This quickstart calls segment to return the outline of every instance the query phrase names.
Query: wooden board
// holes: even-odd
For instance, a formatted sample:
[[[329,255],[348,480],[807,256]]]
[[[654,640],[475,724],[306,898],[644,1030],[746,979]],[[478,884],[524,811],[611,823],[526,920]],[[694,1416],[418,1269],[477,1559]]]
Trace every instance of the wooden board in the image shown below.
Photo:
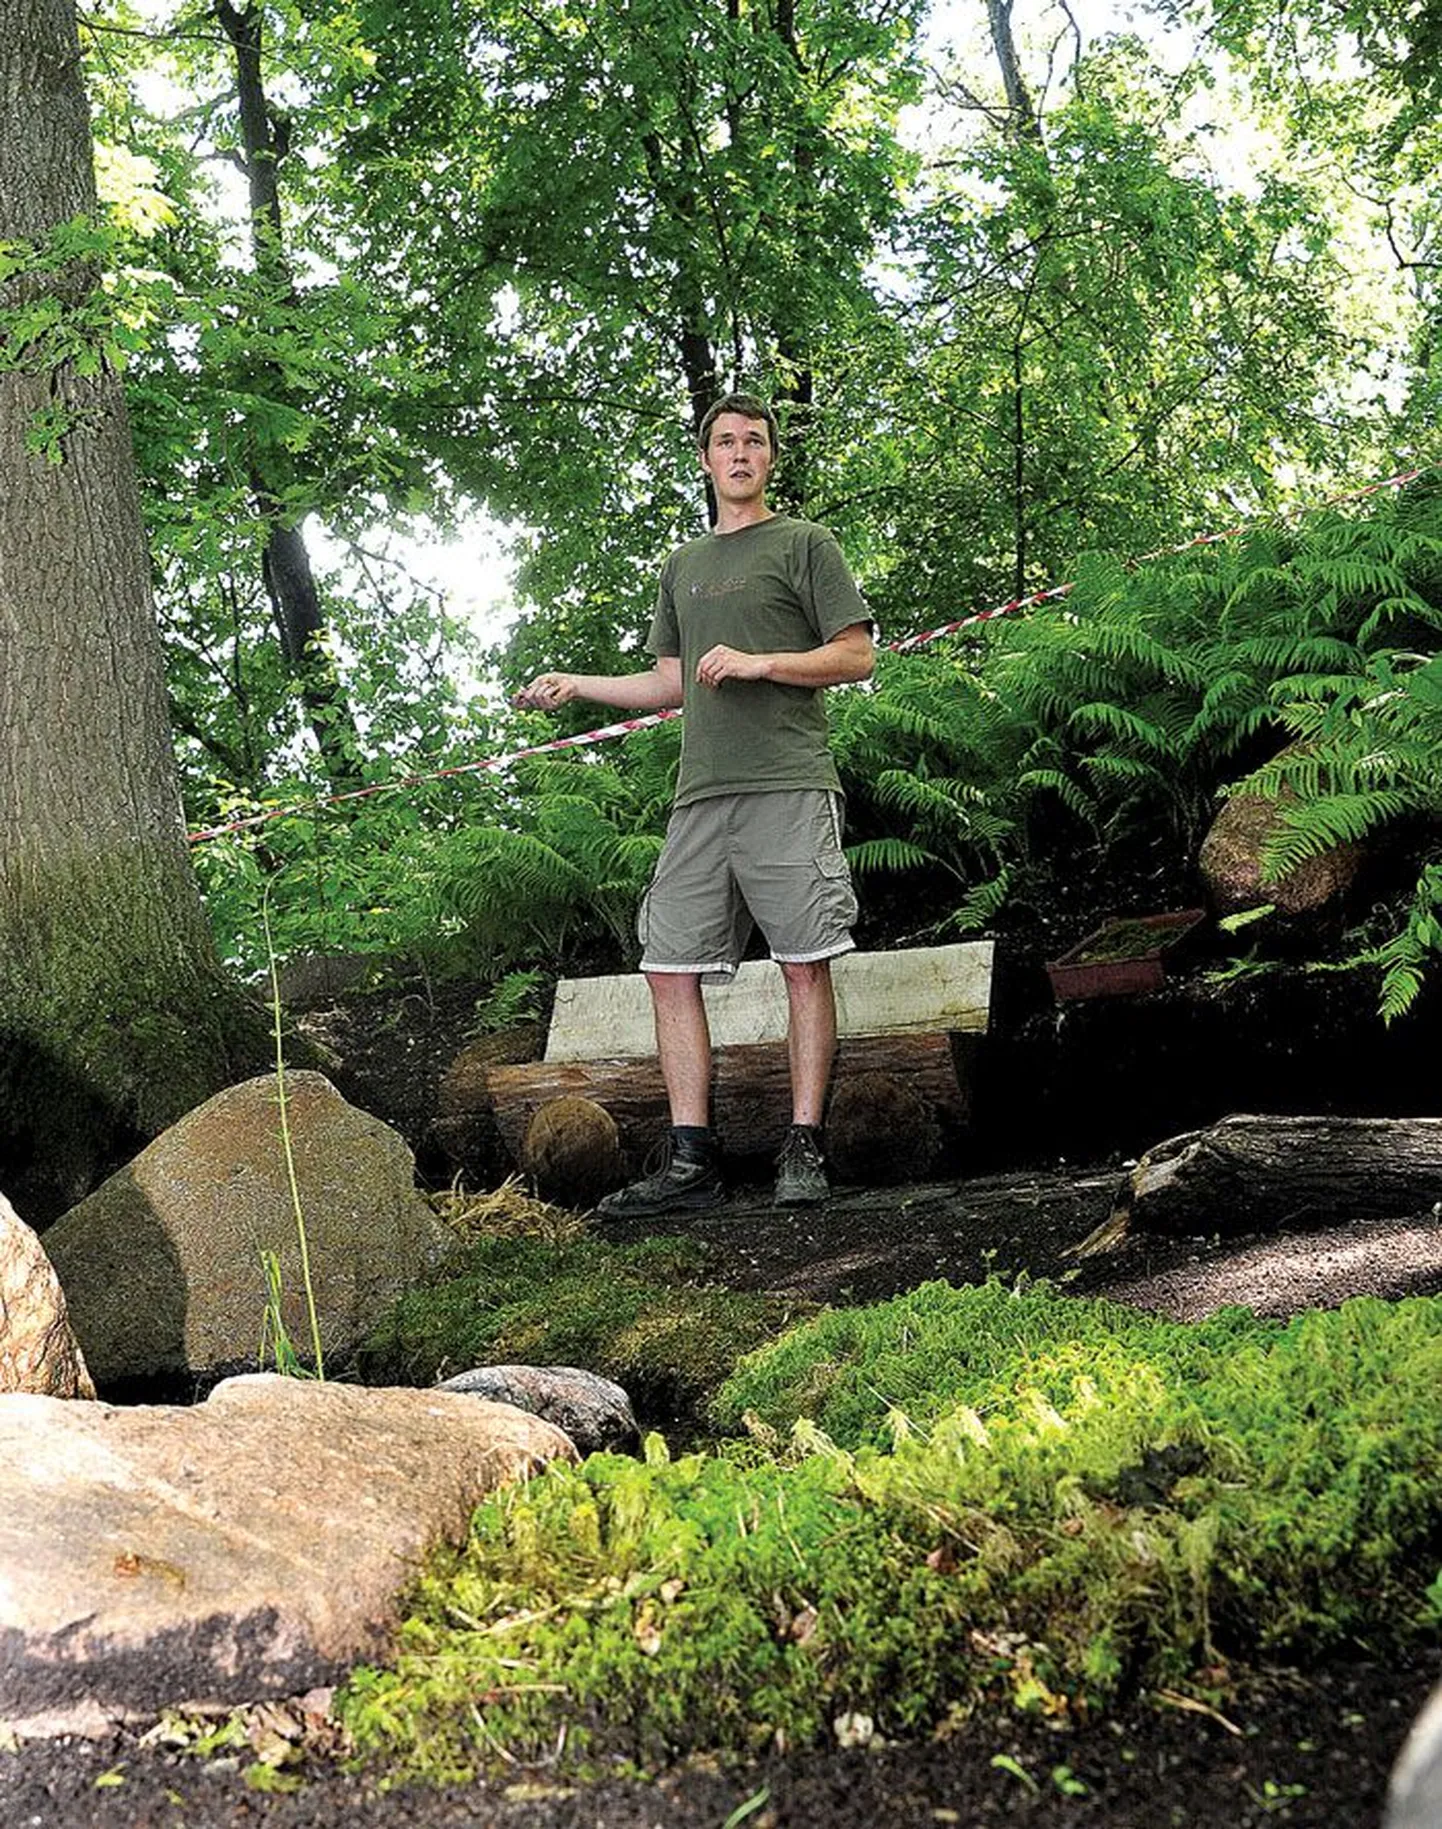
[[[519,1164],[527,1125],[540,1106],[563,1096],[587,1097],[603,1106],[617,1122],[627,1154],[638,1158],[665,1135],[669,1121],[665,1087],[653,1055],[644,1060],[620,1059],[531,1063],[487,1069],[485,1081],[501,1134],[514,1160]],[[780,1145],[791,1116],[787,1047],[783,1040],[716,1048],[713,1063],[713,1112],[722,1147],[730,1154],[773,1153]],[[833,1084],[862,1071],[884,1071],[899,1075],[932,1103],[944,1122],[964,1124],[970,1104],[956,1071],[949,1037],[936,1033],[924,1035],[865,1036],[842,1039]]]
[[[841,1038],[954,1031],[984,1033],[988,1023],[994,942],[978,941],[885,953],[852,953],[835,960],[832,972]],[[649,1058],[655,1047],[649,991],[640,974],[565,980],[558,985],[545,1056],[546,1063]],[[731,985],[703,987],[713,1041],[718,1048],[785,1041],[788,1006],[781,972],[770,960],[743,963]]]

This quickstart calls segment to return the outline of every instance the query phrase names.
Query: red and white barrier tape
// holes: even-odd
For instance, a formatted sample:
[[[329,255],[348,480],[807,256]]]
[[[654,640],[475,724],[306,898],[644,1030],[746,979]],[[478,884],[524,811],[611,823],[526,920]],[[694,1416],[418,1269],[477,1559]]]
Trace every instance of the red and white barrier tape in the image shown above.
[[[587,732],[526,747],[468,764],[457,765],[429,773],[409,776],[345,792],[272,808],[187,834],[190,843],[200,843],[267,823],[274,819],[311,812],[319,808],[354,801],[467,774],[498,771],[523,759],[628,735],[640,729],[655,726],[681,715],[679,710],[667,710],[623,720]]]
[[[524,759],[622,737],[681,716],[679,710],[670,709],[622,720],[572,736],[559,738],[474,762],[282,806],[277,806],[187,834],[190,843],[197,844],[263,825],[273,820],[472,773],[500,771]],[[1004,602],[914,635],[884,644],[888,652],[907,653],[962,629],[1064,598],[1075,589],[1074,581]],[[1317,506],[1331,507],[1413,482],[1432,466],[1421,466],[1330,498]],[[1178,545],[1149,553],[1132,562],[1138,564],[1239,537],[1247,531],[1248,522],[1224,530],[1198,535]]]

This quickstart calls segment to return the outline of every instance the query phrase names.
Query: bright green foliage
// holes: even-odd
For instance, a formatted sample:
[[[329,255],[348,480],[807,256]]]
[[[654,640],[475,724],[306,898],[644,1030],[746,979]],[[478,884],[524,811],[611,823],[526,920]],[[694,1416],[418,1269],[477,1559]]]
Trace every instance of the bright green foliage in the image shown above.
[[[768,391],[793,404],[787,489],[795,500],[807,495],[807,414],[825,362],[841,339],[864,335],[876,312],[864,271],[902,205],[895,113],[918,89],[912,39],[918,4],[809,0],[788,8],[694,6],[675,0],[579,7],[552,0],[533,6],[366,2],[353,15],[376,60],[348,97],[354,125],[345,145],[360,263],[368,273],[404,273],[412,304],[408,338],[427,374],[422,428],[440,465],[498,513],[537,531],[523,544],[522,589],[540,613],[516,631],[510,668],[519,677],[547,664],[610,671],[646,627],[658,553],[699,527],[702,497],[691,439],[700,412],[729,382],[764,375]]]
[[[487,774],[472,774],[391,791],[337,808],[322,807],[271,818],[260,826],[196,846],[194,855],[223,957],[248,973],[263,970],[267,955],[257,913],[267,898],[275,949],[282,958],[303,952],[352,953],[450,962],[483,973],[512,963],[504,948],[499,957],[480,942],[470,945],[450,896],[458,851],[474,826],[504,817],[509,795]],[[262,804],[246,796],[221,802],[222,817],[244,818]],[[283,805],[303,805],[310,795],[295,781]],[[457,762],[474,754],[469,749],[451,754]]]
[[[463,1271],[406,1293],[366,1343],[360,1365],[368,1382],[424,1383],[467,1366],[500,1362],[583,1365],[625,1385],[642,1415],[694,1416],[741,1356],[789,1325],[806,1306],[785,1298],[742,1294],[707,1283],[708,1253],[692,1240],[662,1238],[620,1249],[593,1238],[489,1238],[471,1246]]]
[[[578,933],[603,932],[621,958],[634,953],[635,912],[659,855],[673,788],[676,734],[664,729],[638,741],[624,758],[592,763],[541,758],[525,763],[516,780],[523,793],[514,822],[473,827],[450,848],[441,892],[473,942],[515,957],[562,958]]]
[[[655,1440],[644,1464],[600,1456],[492,1499],[476,1514],[469,1549],[425,1578],[392,1672],[357,1672],[342,1705],[360,1745],[434,1777],[460,1776],[497,1753],[583,1764],[615,1753],[652,1766],[696,1746],[745,1752],[820,1738],[840,1713],[867,1712],[884,1735],[926,1732],[990,1690],[1049,1711],[1102,1703],[1132,1676],[1176,1682],[1216,1658],[1311,1650],[1363,1632],[1375,1645],[1415,1623],[1435,1567],[1442,1429],[1434,1398],[1442,1360],[1436,1301],[1358,1302],[1279,1326],[1233,1311],[1196,1330],[1032,1289],[956,1290],[937,1283],[889,1305],[804,1324],[731,1383],[728,1405],[756,1398],[779,1426],[796,1417],[785,1453],[733,1447],[672,1462]],[[838,1442],[804,1415],[811,1393],[831,1387],[819,1414],[853,1419],[850,1443]],[[915,1417],[889,1407],[900,1395],[919,1399]]]
[[[928,1284],[880,1306],[830,1312],[753,1355],[721,1388],[712,1410],[718,1426],[737,1433],[747,1418],[779,1439],[805,1418],[846,1449],[889,1442],[893,1417],[904,1416],[909,1424],[925,1430],[958,1402],[979,1403],[979,1394],[1020,1378],[1054,1405],[1067,1403],[1080,1368],[1101,1364],[1110,1356],[1123,1379],[1135,1369],[1137,1356],[1156,1335],[1156,1320],[1129,1308],[1101,1301],[1062,1301],[1045,1285],[1016,1287],[994,1280],[960,1294],[943,1283]],[[1237,1308],[1168,1338],[1169,1354],[1180,1372],[1184,1357],[1199,1374],[1240,1343],[1266,1333],[1266,1325]]]
[[[1298,180],[1258,171],[1243,191],[1209,172],[1207,139],[1189,124],[1211,79],[1200,62],[1179,75],[1162,73],[1141,37],[1105,41],[1040,100],[1030,121],[997,108],[985,129],[972,125],[914,195],[908,217],[907,314],[897,335],[873,338],[839,371],[831,421],[837,436],[831,500],[860,504],[858,535],[877,555],[871,593],[887,624],[901,631],[1060,580],[1086,548],[1137,554],[1236,512],[1226,502],[1275,503],[1280,472],[1344,475],[1348,463],[1375,461],[1377,424],[1360,405],[1339,406],[1370,343],[1365,325],[1343,338],[1338,301],[1343,281],[1324,198]]]
[[[1184,11],[1196,18],[1207,36],[1245,68],[1295,165],[1331,170],[1336,197],[1367,211],[1357,233],[1358,246],[1384,245],[1397,270],[1408,275],[1409,307],[1390,324],[1391,360],[1367,365],[1377,408],[1393,421],[1396,450],[1431,449],[1442,392],[1442,295],[1438,286],[1439,199],[1436,176],[1442,144],[1438,105],[1442,16],[1433,2],[1303,0],[1285,8],[1250,0],[1188,0]],[[1362,334],[1367,340],[1376,326],[1375,315]]]
[[[677,744],[676,730],[662,727],[596,759],[531,757],[502,777],[483,770],[406,784],[360,801],[273,818],[260,827],[197,847],[197,860],[224,955],[253,970],[265,962],[255,912],[267,883],[277,950],[405,955],[485,976],[540,963],[552,974],[576,957],[613,957],[618,967],[634,958],[634,913],[660,847],[672,792]],[[468,745],[435,759],[465,770],[476,755]],[[222,807],[228,817],[244,818],[254,804],[243,798]]]
[[[344,10],[322,18],[288,0],[258,0],[235,11],[256,23],[274,153],[280,227],[217,177],[241,151],[235,56],[210,6],[176,2],[173,27],[109,0],[90,25],[91,87],[114,228],[110,298],[128,362],[127,379],[180,754],[193,813],[208,820],[225,793],[258,794],[292,765],[299,730],[355,720],[367,758],[437,746],[459,714],[453,675],[468,659],[466,635],[435,596],[381,556],[377,522],[403,532],[424,512],[444,526],[454,498],[416,443],[405,408],[419,381],[414,351],[405,346],[394,298],[348,269],[345,213],[331,168],[345,118],[336,114],[336,89],[369,55]],[[303,705],[296,669],[283,659],[263,570],[276,524],[313,538],[318,520],[332,538],[314,565],[336,692],[334,706]]]
[[[877,693],[833,696],[833,718],[862,871],[940,869],[968,892],[937,924],[942,931],[1005,918],[1003,897],[1014,883],[1043,884],[1080,843],[1112,847],[1143,831],[1161,853],[1190,860],[1222,794],[1233,790],[1283,797],[1282,828],[1266,862],[1278,877],[1307,857],[1407,818],[1424,834],[1415,904],[1402,937],[1365,959],[1384,968],[1384,1008],[1401,1010],[1433,945],[1435,882],[1425,834],[1442,810],[1442,694],[1434,651],[1442,621],[1442,497],[1422,482],[1364,516],[1316,515],[1295,532],[1265,527],[1229,544],[1153,560],[1134,570],[1100,554],[1083,558],[1065,602],[964,632],[945,646],[882,660]],[[1247,764],[1260,752],[1274,757],[1258,769]]]
[[[865,879],[912,881],[907,920],[943,933],[1005,926],[1009,894],[1038,895],[1081,846],[1105,849],[1140,839],[1184,869],[1225,792],[1282,794],[1282,825],[1268,862],[1278,875],[1317,852],[1407,819],[1421,836],[1416,894],[1391,940],[1370,941],[1356,959],[1383,974],[1383,1009],[1401,1012],[1437,951],[1435,860],[1425,837],[1442,806],[1442,693],[1432,652],[1442,614],[1442,496],[1423,483],[1359,516],[1328,515],[1129,569],[1102,554],[1083,558],[1067,599],[906,654],[881,656],[875,690],[831,695],[834,740],[847,791],[852,864]],[[631,962],[633,915],[664,831],[680,728],[671,723],[582,757],[534,758],[505,779],[473,774],[263,829],[268,868],[285,863],[272,897],[280,950],[428,951],[440,946],[484,973],[597,956]],[[200,860],[229,952],[253,958],[249,904],[262,878],[252,841],[207,849]],[[528,719],[517,736],[545,730]]]
[[[778,398],[784,426],[776,499],[836,526],[890,637],[1074,576],[1070,598],[883,664],[876,693],[832,694],[857,869],[905,893],[915,933],[1004,928],[1010,901],[1036,906],[1081,845],[1102,862],[1143,841],[1183,876],[1220,795],[1293,735],[1305,744],[1253,785],[1293,793],[1276,869],[1322,846],[1436,811],[1429,678],[1437,599],[1435,497],[1133,568],[1125,557],[1381,460],[1405,389],[1424,431],[1431,343],[1396,352],[1435,308],[1425,261],[1395,317],[1371,319],[1346,290],[1332,199],[1312,160],[1229,184],[1191,123],[1209,72],[1162,77],[1142,40],[1106,39],[1028,98],[968,111],[931,165],[901,148],[902,109],[922,93],[917,4],[807,0],[792,8],[372,0],[323,16],[293,0],[254,0],[281,172],[282,245],[271,247],[214,177],[238,142],[231,49],[203,6],[176,4],[173,30],[146,38],[126,0],[107,0],[92,23],[92,82],[110,221],[87,252],[110,269],[108,322],[86,334],[127,365],[189,806],[196,824],[259,796],[304,799],[318,781],[258,575],[257,474],[271,514],[332,535],[322,592],[364,780],[422,772],[596,720],[579,704],[558,724],[459,701],[463,637],[445,605],[374,556],[372,529],[441,524],[476,503],[514,527],[527,611],[501,664],[511,684],[540,666],[638,667],[660,553],[703,523],[691,427],[720,386],[752,381]],[[660,833],[675,729],[612,746],[605,763],[340,808],[300,828],[282,821],[204,865],[227,955],[255,962],[257,923],[244,898],[268,876],[281,947],[389,951],[453,943],[477,970],[508,970],[585,954],[627,961],[632,907]],[[1268,54],[1266,106],[1292,108],[1298,141],[1332,140],[1380,197],[1425,168],[1421,27],[1387,10],[1363,46],[1385,78],[1379,103],[1338,76],[1307,106]],[[1382,953],[1385,1009],[1401,1010],[1437,949],[1426,823],[1416,899]],[[1217,0],[1225,42],[1271,52],[1282,27],[1243,0]],[[1436,210],[1412,188],[1395,203],[1423,247]],[[177,86],[165,103],[139,81],[155,67]],[[40,347],[53,300],[24,335]]]

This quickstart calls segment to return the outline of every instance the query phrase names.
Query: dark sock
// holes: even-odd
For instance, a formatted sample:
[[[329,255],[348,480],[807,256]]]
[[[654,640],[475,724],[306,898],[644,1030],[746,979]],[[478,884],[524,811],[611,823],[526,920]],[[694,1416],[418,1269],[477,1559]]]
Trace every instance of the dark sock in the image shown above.
[[[670,1129],[676,1156],[692,1162],[711,1163],[716,1153],[714,1138],[709,1127],[702,1127],[675,1125]]]

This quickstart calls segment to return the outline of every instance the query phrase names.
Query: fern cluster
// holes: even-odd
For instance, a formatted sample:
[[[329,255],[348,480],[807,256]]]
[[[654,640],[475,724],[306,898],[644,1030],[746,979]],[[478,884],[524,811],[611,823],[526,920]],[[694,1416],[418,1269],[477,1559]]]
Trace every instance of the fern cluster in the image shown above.
[[[1442,810],[1442,698],[1442,493],[1419,485],[1361,517],[1321,514],[1297,531],[1262,529],[1243,539],[1131,566],[1101,554],[1083,558],[1065,605],[970,629],[942,649],[887,658],[876,693],[847,697],[836,715],[839,754],[866,836],[852,856],[863,871],[941,868],[958,883],[957,904],[944,924],[963,929],[993,921],[1020,871],[1056,875],[1078,839],[1105,849],[1139,830],[1180,862],[1190,860],[1222,797],[1242,790],[1281,801],[1280,827],[1263,867],[1275,880],[1313,856],[1408,817],[1426,829]],[[1423,851],[1413,909],[1402,934],[1370,955],[1384,970],[1383,1007],[1390,1014],[1406,1006],[1436,945],[1436,858]]]
[[[197,861],[222,951],[233,964],[255,970],[265,959],[254,915],[267,884],[277,949],[284,956],[313,951],[435,958],[484,977],[537,967],[553,974],[572,958],[600,952],[620,965],[632,957],[635,908],[661,847],[674,777],[677,732],[667,728],[637,734],[623,750],[529,758],[503,778],[478,773],[413,782],[372,799],[269,820],[262,828],[198,848]]]

